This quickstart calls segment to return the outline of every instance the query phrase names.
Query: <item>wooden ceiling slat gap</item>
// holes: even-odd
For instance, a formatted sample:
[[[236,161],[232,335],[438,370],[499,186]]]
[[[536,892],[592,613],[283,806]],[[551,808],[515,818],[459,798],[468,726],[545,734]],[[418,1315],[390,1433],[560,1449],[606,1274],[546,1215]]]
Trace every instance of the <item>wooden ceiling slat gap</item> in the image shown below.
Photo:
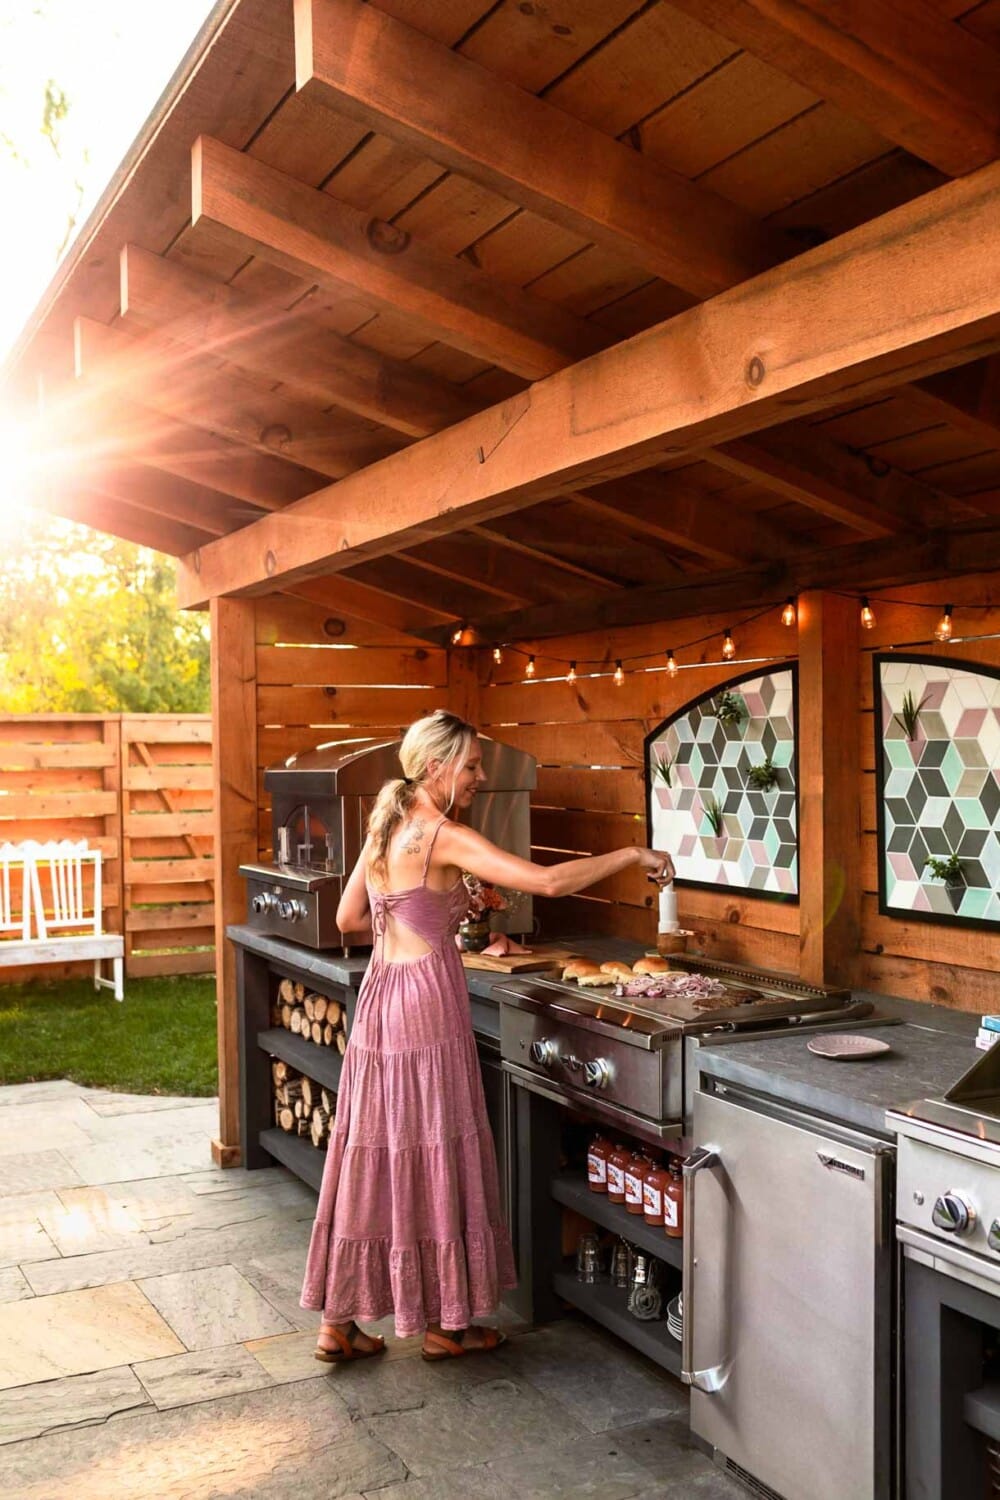
[[[368,131],[344,156],[333,165],[318,185],[319,190],[326,191],[333,178],[370,144],[375,132]]]
[[[294,98],[296,90],[294,82],[286,93],[280,98],[251,131],[241,150],[249,152],[254,144],[290,98]]]
[[[505,7],[507,0],[493,0],[483,14],[470,24],[466,30],[451,46],[451,50],[460,51],[492,17]]]
[[[825,106],[826,101],[819,99],[814,103],[809,105],[782,121],[751,141],[740,147],[693,176],[691,180],[699,183],[715,172],[721,170],[748,153],[757,149],[769,140],[780,135],[784,131]]]
[[[455,174],[444,169],[437,179],[427,184],[418,191],[411,200],[399,206],[390,216],[388,222],[397,225],[400,219],[433,193]],[[459,251],[456,255],[463,253]]]
[[[548,94],[567,82],[578,70],[598,56],[601,52],[625,33],[648,12],[656,8],[660,4],[660,0],[642,0],[635,11],[611,30],[594,46],[573,61],[568,67],[555,77],[551,79],[543,89],[537,91],[537,97],[545,99]]]
[[[697,78],[684,85],[668,98],[647,112],[618,136],[619,140],[626,141],[633,132],[637,131],[641,133],[643,129],[688,95],[699,88],[730,67],[745,55],[741,52],[737,52],[720,60]],[[644,154],[640,145],[640,154]],[[693,176],[688,180],[697,180]]]

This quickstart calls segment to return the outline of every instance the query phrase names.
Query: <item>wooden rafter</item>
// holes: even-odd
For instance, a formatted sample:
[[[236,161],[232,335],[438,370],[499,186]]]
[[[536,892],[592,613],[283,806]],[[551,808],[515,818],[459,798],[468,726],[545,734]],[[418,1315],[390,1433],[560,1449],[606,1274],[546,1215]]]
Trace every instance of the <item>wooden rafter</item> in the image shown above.
[[[284,456],[334,479],[369,464],[399,446],[398,436],[383,429],[372,429],[355,416],[333,415],[272,389],[273,381],[192,357],[190,348],[159,336],[134,337],[115,326],[111,327],[80,317],[74,322],[77,377],[94,378],[100,391],[138,395],[146,405],[178,421],[216,431],[259,452]]]
[[[497,528],[489,526],[471,526],[470,533],[491,544],[525,559],[531,567],[533,581],[549,577],[554,585],[570,586],[570,580],[574,580],[581,588],[585,586],[590,590],[608,591],[621,587],[619,582],[573,561],[506,535]]]
[[[618,142],[360,0],[295,0],[296,77],[301,96],[327,103],[370,128],[399,141],[525,207],[648,268],[658,276],[703,298],[776,263],[787,253],[782,236],[754,222],[745,211],[679,175],[653,166],[627,145]]]
[[[877,130],[880,134],[955,177],[982,166],[1000,156],[1000,54],[942,14],[943,7],[926,0],[864,0],[850,4],[819,0],[671,0],[675,6]]]
[[[402,230],[371,217],[207,137],[194,143],[192,164],[193,226],[203,222],[231,236],[249,251],[305,279],[342,291],[346,286],[357,290],[374,303],[403,314],[425,330],[428,341],[439,339],[529,379],[543,376],[606,343],[599,332],[547,301],[499,284],[470,264],[427,247]]]
[[[715,447],[702,455],[708,462],[738,476],[756,481],[864,535],[879,537],[942,526],[958,503],[933,487],[898,470],[869,464],[864,457],[828,440],[813,427],[791,427]]]
[[[419,640],[436,628],[448,624],[452,617],[446,612],[424,603],[418,605],[403,601],[366,583],[340,575],[333,579],[307,579],[293,585],[286,591],[292,595],[322,605],[337,614],[342,613],[371,624],[379,625]]]
[[[223,536],[263,515],[260,509],[235,501],[231,497],[147,467],[136,465],[101,471],[87,477],[90,490],[107,498],[124,502],[138,510],[168,521],[177,521],[216,536]]]
[[[815,411],[933,373],[1000,347],[1000,285],[994,272],[1000,249],[1000,166],[992,166],[929,194],[628,341],[534,385],[517,396],[202,550],[197,565],[182,569],[181,592],[186,602],[253,588],[268,571],[275,580],[350,567],[353,562],[483,522],[599,476],[607,478],[651,465],[663,453],[693,452],[758,431],[780,419]]]
[[[1000,448],[1000,358],[972,363],[959,369],[931,377],[908,388],[906,395],[933,419],[958,427],[988,448]],[[975,505],[975,497],[968,497],[968,503]]]
[[[210,531],[154,515],[120,499],[109,497],[78,483],[53,485],[47,494],[33,494],[33,502],[55,515],[169,555],[178,557],[213,539]]]
[[[292,314],[279,304],[252,296],[134,246],[126,246],[121,255],[121,323],[128,331],[156,331],[198,352],[223,357],[242,369],[281,382],[323,408],[332,404],[413,437],[422,437],[463,418],[476,409],[460,389],[405,362],[388,358],[343,338],[310,309]]]

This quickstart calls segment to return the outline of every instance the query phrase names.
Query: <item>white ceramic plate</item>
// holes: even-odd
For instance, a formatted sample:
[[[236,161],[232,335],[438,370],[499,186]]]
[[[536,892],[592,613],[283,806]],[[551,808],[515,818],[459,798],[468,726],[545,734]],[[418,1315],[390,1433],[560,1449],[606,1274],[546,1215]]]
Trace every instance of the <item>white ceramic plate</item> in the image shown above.
[[[866,1058],[885,1053],[892,1050],[887,1042],[870,1037],[848,1033],[849,1034],[828,1034],[811,1039],[807,1043],[808,1050],[818,1056],[833,1060],[853,1060]]]

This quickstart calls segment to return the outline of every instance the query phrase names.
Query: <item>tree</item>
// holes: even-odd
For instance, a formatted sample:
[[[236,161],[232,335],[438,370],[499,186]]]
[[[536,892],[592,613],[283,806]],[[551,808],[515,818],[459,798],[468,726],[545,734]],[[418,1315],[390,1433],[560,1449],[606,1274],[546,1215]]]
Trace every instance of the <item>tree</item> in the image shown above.
[[[158,553],[43,515],[29,520],[21,542],[8,556],[0,580],[0,711],[18,713],[51,712],[202,712],[210,706],[208,617],[177,611],[173,563]]]

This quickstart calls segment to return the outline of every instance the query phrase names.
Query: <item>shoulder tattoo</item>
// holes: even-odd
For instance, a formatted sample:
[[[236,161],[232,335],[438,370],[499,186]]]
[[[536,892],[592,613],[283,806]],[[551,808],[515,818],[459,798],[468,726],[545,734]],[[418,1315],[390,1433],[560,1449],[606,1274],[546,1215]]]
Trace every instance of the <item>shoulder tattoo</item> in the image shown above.
[[[426,830],[425,819],[417,817],[410,825],[404,827],[400,848],[402,853],[409,855],[419,853],[421,845]]]

